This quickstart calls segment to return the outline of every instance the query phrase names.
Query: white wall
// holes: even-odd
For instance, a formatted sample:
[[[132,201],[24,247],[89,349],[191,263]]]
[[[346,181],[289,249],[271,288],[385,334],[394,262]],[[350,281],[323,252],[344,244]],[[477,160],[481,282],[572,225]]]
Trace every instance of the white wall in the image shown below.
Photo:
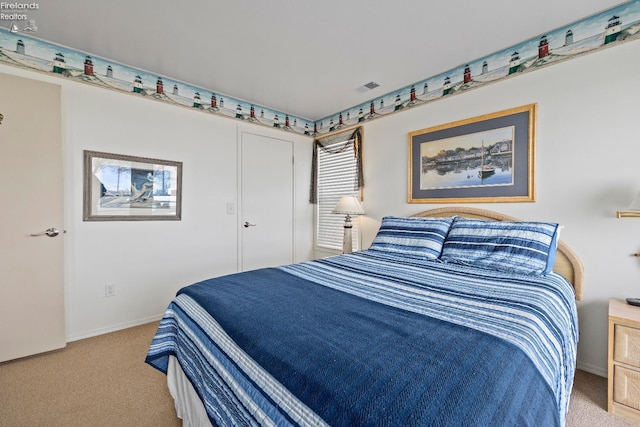
[[[63,147],[65,163],[65,271],[67,314],[67,336],[70,341],[159,319],[177,290],[196,281],[237,271],[238,251],[238,216],[226,215],[226,203],[238,201],[238,131],[249,128],[252,132],[294,142],[296,227],[295,257],[297,262],[313,257],[313,208],[308,202],[312,140],[303,136],[214,116],[141,98],[37,73],[0,65],[0,72],[46,81],[62,85]],[[82,222],[83,178],[83,149],[178,161],[183,161],[182,221]],[[116,283],[116,297],[103,297],[106,282]]]
[[[471,204],[470,205],[499,211],[522,219],[555,221],[565,225],[561,237],[581,257],[585,270],[585,297],[578,307],[581,334],[578,357],[579,367],[601,375],[607,375],[607,319],[608,299],[640,296],[640,259],[630,256],[640,250],[640,219],[616,219],[616,210],[626,208],[640,187],[640,130],[638,108],[640,96],[640,42],[630,42],[494,84],[369,123],[365,125],[364,154],[365,181],[364,204],[367,214],[362,220],[364,248],[369,247],[383,215],[408,215],[440,205],[407,203],[408,153],[408,133],[420,129],[537,102],[536,203]]]

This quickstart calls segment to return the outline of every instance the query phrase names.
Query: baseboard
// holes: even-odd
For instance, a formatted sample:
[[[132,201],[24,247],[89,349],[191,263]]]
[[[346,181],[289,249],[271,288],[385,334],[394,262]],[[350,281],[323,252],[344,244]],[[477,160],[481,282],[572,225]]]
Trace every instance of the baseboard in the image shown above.
[[[578,361],[577,364],[577,369],[578,369],[600,376],[606,378],[608,377],[608,373],[607,369],[603,369],[602,367]]]
[[[159,321],[165,313],[163,313],[156,315],[147,317],[128,322],[121,323],[119,324],[104,328],[100,328],[89,331],[79,334],[72,335],[67,338],[67,342],[71,342],[79,340],[93,337],[141,325],[153,322]]]

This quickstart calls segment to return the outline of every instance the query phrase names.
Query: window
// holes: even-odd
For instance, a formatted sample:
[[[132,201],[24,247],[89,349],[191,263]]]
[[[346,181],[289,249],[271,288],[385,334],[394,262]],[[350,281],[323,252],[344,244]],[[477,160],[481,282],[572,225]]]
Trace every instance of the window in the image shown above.
[[[315,182],[317,184],[315,196],[316,206],[316,245],[320,248],[335,250],[342,250],[344,231],[343,227],[345,216],[331,213],[342,196],[349,195],[360,196],[362,181],[362,173],[360,153],[361,145],[360,128],[354,132],[348,132],[322,139],[315,142],[315,166],[317,170]],[[358,222],[354,217],[352,231],[353,245],[354,251],[360,248],[358,228]]]

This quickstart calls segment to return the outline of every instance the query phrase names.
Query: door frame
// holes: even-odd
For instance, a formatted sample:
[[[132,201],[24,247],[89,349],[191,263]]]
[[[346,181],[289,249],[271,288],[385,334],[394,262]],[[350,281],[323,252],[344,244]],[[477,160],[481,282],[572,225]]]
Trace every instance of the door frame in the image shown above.
[[[292,175],[292,226],[292,262],[296,260],[297,240],[296,223],[297,223],[296,200],[295,160],[295,141],[287,139],[281,137],[280,132],[276,135],[268,131],[262,132],[247,127],[237,126],[237,194],[236,198],[237,202],[236,218],[237,230],[237,272],[243,272],[243,236],[242,221],[243,217],[242,194],[242,167],[243,163],[242,152],[242,138],[244,134],[249,134],[261,137],[273,139],[291,143],[292,147],[291,153],[292,159],[291,173]]]

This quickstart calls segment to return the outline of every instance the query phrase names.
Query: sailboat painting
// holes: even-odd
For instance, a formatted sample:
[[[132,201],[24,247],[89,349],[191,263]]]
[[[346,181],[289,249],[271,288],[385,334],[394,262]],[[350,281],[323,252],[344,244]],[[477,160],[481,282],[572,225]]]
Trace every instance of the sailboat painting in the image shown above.
[[[533,201],[533,159],[535,104],[451,123],[413,132],[409,136],[410,165],[409,202],[426,203],[487,201]]]
[[[421,156],[420,189],[435,189],[503,185],[513,185],[513,144],[514,126],[502,128],[495,129],[438,140],[425,142],[420,145]]]

